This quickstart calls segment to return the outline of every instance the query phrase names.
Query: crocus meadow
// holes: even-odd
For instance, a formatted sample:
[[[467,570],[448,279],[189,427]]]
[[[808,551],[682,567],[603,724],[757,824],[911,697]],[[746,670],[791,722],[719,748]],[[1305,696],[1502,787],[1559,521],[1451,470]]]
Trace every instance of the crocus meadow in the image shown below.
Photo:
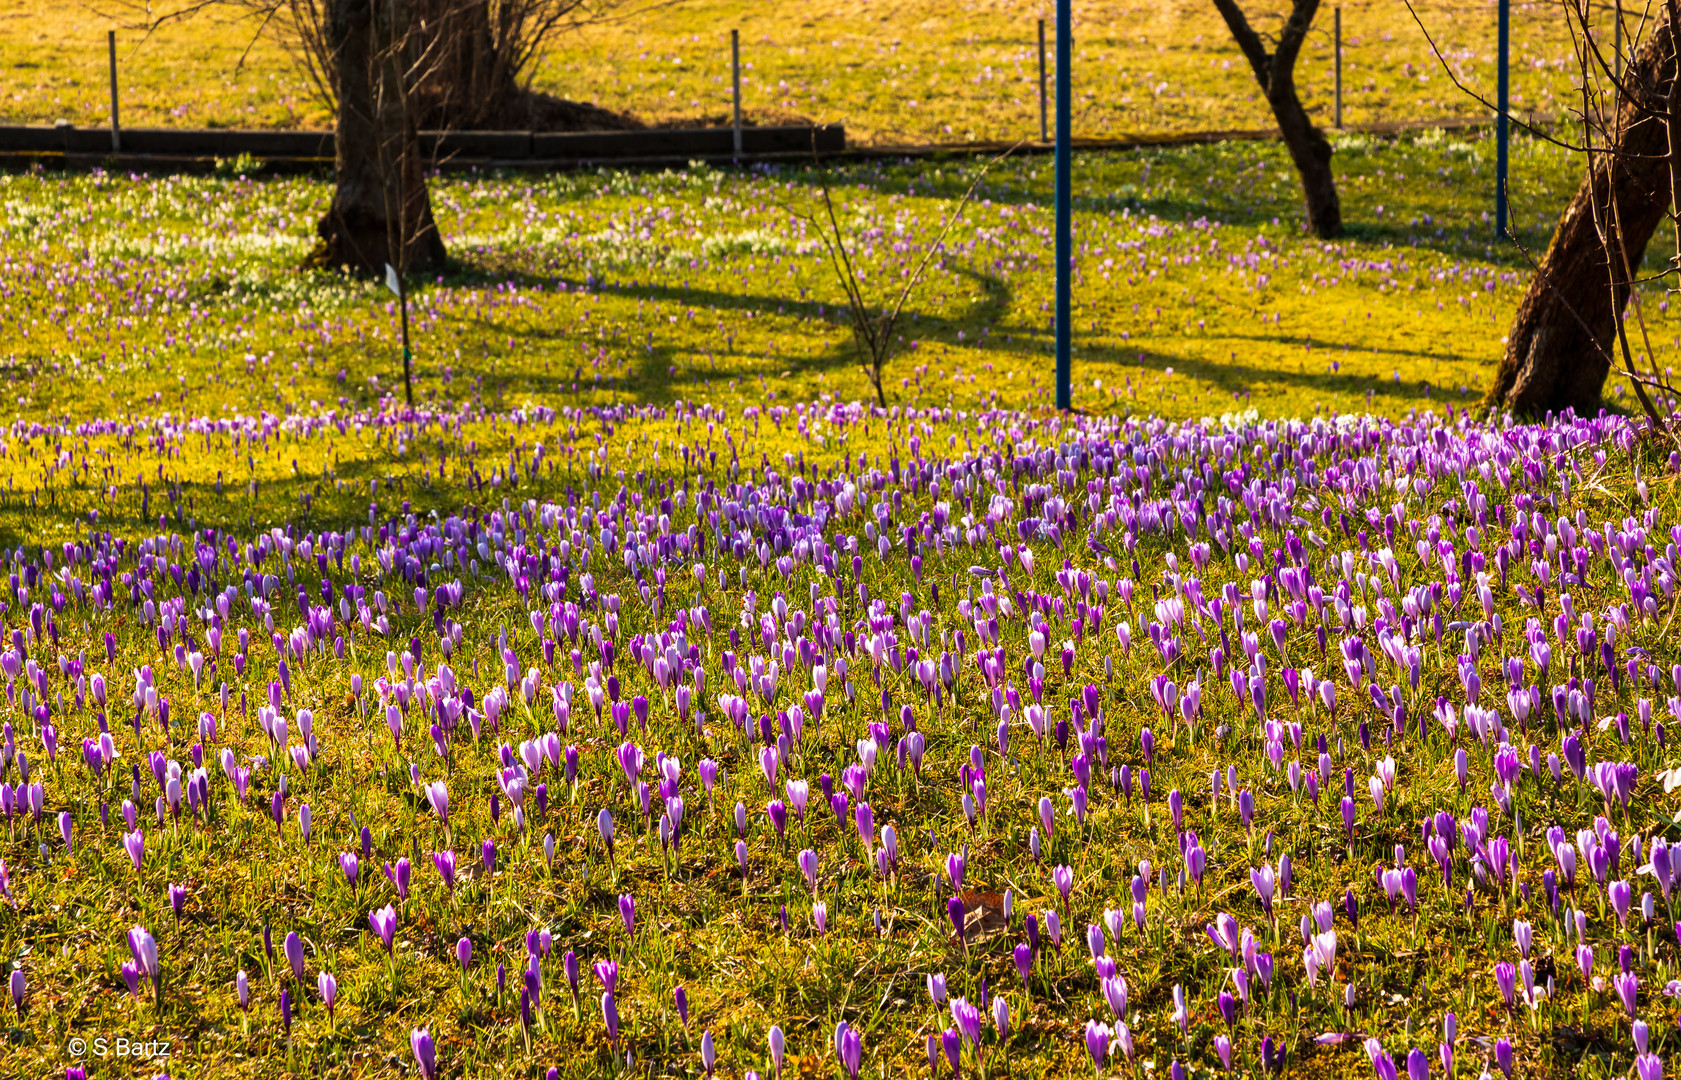
[[[363,522],[232,532],[133,519],[6,552],[0,936],[8,962],[15,1061],[78,1069],[65,1047],[103,1031],[171,1037],[170,1071],[468,1076],[499,1068],[525,1074],[883,1075],[1305,1073],[1510,1076],[1522,1068],[1656,1079],[1677,1026],[1676,761],[1668,727],[1681,719],[1681,662],[1673,645],[1681,458],[1616,416],[1525,425],[1434,415],[1183,422],[815,403],[740,410],[687,404],[452,416],[393,407],[257,430],[210,418],[142,438],[117,426],[13,428],[14,457],[84,440],[124,442],[133,457],[243,453],[248,441],[328,439],[350,422],[403,442],[455,438],[463,423],[517,428],[505,475],[458,514],[420,513],[376,486]],[[587,437],[596,445],[556,471],[542,448]]]

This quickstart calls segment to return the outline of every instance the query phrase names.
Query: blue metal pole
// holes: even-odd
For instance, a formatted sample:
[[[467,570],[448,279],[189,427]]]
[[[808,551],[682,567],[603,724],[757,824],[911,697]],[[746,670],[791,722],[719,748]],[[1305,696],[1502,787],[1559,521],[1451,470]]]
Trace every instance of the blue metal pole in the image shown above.
[[[1507,116],[1509,108],[1509,0],[1500,0],[1498,12],[1497,93],[1498,114],[1496,120],[1497,155],[1496,198],[1496,238],[1503,238],[1506,234],[1508,213],[1507,194],[1509,125]]]
[[[1071,409],[1071,268],[1072,256],[1071,223],[1071,78],[1072,56],[1071,25],[1071,0],[1057,0],[1056,135],[1055,149],[1056,275],[1055,323],[1056,407],[1064,411]]]

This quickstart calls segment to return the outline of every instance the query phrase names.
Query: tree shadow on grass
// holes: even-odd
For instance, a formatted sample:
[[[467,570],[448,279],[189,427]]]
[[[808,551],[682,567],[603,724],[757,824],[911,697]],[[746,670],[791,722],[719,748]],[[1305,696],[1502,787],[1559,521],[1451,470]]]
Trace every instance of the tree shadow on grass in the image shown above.
[[[1115,350],[1101,347],[1080,350],[1077,358],[1087,365],[1109,365],[1122,375],[1141,368],[1156,374],[1170,368],[1176,373],[1209,384],[1221,392],[1241,393],[1262,385],[1283,385],[1300,391],[1357,396],[1368,393],[1404,407],[1410,405],[1426,407],[1447,401],[1446,397],[1434,397],[1426,392],[1427,387],[1440,390],[1429,383],[1417,381],[1397,382],[1351,371],[1294,371],[1275,365],[1269,366],[1231,361],[1222,362],[1146,349]]]
[[[1233,140],[1222,142],[1084,152],[1076,151],[1074,210],[1075,216],[1123,212],[1177,224],[1205,219],[1240,228],[1287,221],[1300,229],[1300,239],[1312,242],[1303,225],[1299,181],[1281,144]],[[1405,190],[1375,197],[1390,204],[1387,220],[1363,205],[1370,193],[1354,191],[1358,179],[1372,180],[1363,155],[1346,154],[1336,180],[1345,199],[1345,233],[1335,242],[1394,247],[1397,251],[1421,249],[1518,270],[1530,269],[1522,249],[1508,241],[1496,242],[1491,224],[1481,231],[1422,223],[1422,217],[1460,214],[1468,209],[1446,198],[1431,204]],[[887,160],[850,165],[833,183],[863,187],[878,195],[908,195],[951,202],[961,197],[973,172],[962,165],[984,161],[980,157],[954,160]],[[975,196],[1001,206],[1049,208],[1052,199],[1048,182],[1032,188],[1022,184],[993,184],[983,181]],[[1549,226],[1518,226],[1518,242],[1531,253],[1543,251],[1553,232]],[[779,171],[778,179],[815,186],[818,172],[804,164]],[[1166,194],[1148,194],[1151,169],[1172,182]],[[1142,165],[1144,176],[1123,181],[1113,174]],[[1406,152],[1417,157],[1432,152],[1429,147],[1409,146]],[[1246,184],[1247,174],[1260,162],[1267,167]],[[1226,185],[1206,181],[1215,174],[1226,178]],[[1051,163],[1035,158],[1040,168],[1048,171]],[[1288,179],[1282,186],[1271,182],[1281,175]],[[1557,200],[1560,213],[1568,194]]]
[[[707,382],[777,378],[784,373],[809,374],[863,366],[853,338],[848,310],[842,305],[771,293],[730,293],[715,289],[687,289],[650,283],[605,281],[591,286],[594,293],[724,311],[744,311],[783,318],[805,318],[821,329],[776,326],[773,332],[793,332],[828,343],[816,352],[799,354],[751,351],[739,347],[720,351],[681,341],[624,342],[616,348],[632,350],[628,374],[594,381],[579,363],[569,371],[519,372],[487,379],[487,386],[520,384],[522,392],[544,400],[565,400],[596,389],[618,394],[635,403],[661,403],[691,396]],[[890,369],[915,357],[909,343],[919,339],[956,343],[976,326],[1000,323],[1015,300],[1015,290],[1001,277],[958,266],[950,271],[971,283],[967,291],[983,299],[968,306],[963,316],[938,314],[907,306],[896,335],[904,340],[890,362]],[[533,341],[554,342],[572,339],[573,331],[557,324],[535,327],[488,318],[441,315],[440,320],[502,336],[511,332]]]

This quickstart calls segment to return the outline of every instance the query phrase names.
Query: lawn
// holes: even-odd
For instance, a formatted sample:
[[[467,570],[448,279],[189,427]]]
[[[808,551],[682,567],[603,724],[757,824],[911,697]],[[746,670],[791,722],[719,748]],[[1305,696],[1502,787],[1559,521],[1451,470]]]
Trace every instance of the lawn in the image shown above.
[[[1485,384],[1528,273],[1524,254],[1490,239],[1491,146],[1484,138],[1428,135],[1396,141],[1344,138],[1338,157],[1349,237],[1327,245],[1299,233],[1298,188],[1281,148],[1263,143],[1077,157],[1075,372],[1082,406],[1186,418],[1254,408],[1268,416],[1363,411],[1399,416],[1416,407],[1470,404]],[[447,177],[434,183],[434,201],[456,264],[415,291],[417,399],[515,407],[524,403],[704,400],[735,403],[865,395],[839,287],[817,236],[821,193],[812,171],[737,172],[700,169],[674,173]],[[4,180],[8,300],[0,341],[18,412],[82,418],[169,410],[275,412],[373,404],[393,388],[397,322],[393,300],[373,284],[295,272],[329,192],[319,180],[236,177],[140,179],[101,175],[16,175]],[[895,402],[1028,407],[1042,399],[1050,364],[1049,161],[1025,156],[991,166],[932,273],[913,292],[890,373]],[[859,251],[868,295],[889,299],[984,162],[958,161],[928,165],[860,164],[832,177],[849,240]],[[1575,179],[1570,158],[1542,142],[1514,144],[1514,219],[1529,250],[1538,252]],[[1661,364],[1670,364],[1675,332],[1661,295],[1647,298]]]
[[[536,89],[635,113],[651,121],[722,120],[730,108],[728,30],[742,34],[744,109],[754,122],[800,119],[844,123],[856,142],[882,144],[1033,138],[1038,136],[1037,22],[1041,6],[1004,0],[862,2],[813,0],[795,5],[748,4],[737,0],[697,0],[655,7],[563,34],[533,74]],[[212,7],[189,20],[166,23],[149,36],[130,28],[137,20],[100,15],[128,9],[3,0],[0,11],[0,68],[11,75],[0,97],[0,117],[12,122],[105,125],[109,120],[105,32],[118,27],[124,117],[127,124],[202,127],[330,127],[312,86],[279,43],[256,34],[259,23],[240,6]],[[1103,1],[1076,5],[1075,134],[1083,136],[1268,127],[1272,120],[1235,45],[1206,0],[1152,4]],[[1445,76],[1405,6],[1385,0],[1343,4],[1345,123],[1483,116]],[[1554,6],[1518,2],[1512,11],[1513,106],[1523,113],[1560,117],[1572,105],[1573,46]],[[1492,98],[1496,4],[1430,1],[1414,5],[1459,77]],[[1332,122],[1331,6],[1327,4],[1303,54],[1297,77],[1301,95],[1318,121]],[[1250,7],[1258,26],[1276,27],[1286,6],[1276,2]]]
[[[872,408],[816,237],[820,176],[802,169],[440,177],[431,191],[455,262],[415,292],[416,410],[402,407],[393,301],[373,283],[295,270],[329,190],[319,178],[19,174],[0,178],[0,346],[13,414],[0,436],[0,542],[7,550],[0,954],[20,1002],[1,1023],[18,1074],[313,1076],[902,1075],[1117,1076],[1279,1072],[1293,1076],[1538,1074],[1622,1077],[1674,1052],[1679,974],[1671,895],[1681,660],[1672,635],[1681,458],[1619,413],[1526,426],[1471,414],[1528,275],[1522,254],[1490,241],[1488,141],[1435,134],[1338,144],[1349,237],[1328,245],[1300,233],[1295,181],[1278,147],[1250,143],[1077,157],[1076,417],[1050,412],[1049,164],[1045,158],[994,164],[910,302],[886,411]],[[853,164],[826,176],[874,297],[902,282],[982,163]],[[1515,143],[1513,188],[1522,241],[1537,251],[1575,180],[1570,160],[1542,143]],[[1656,291],[1646,301],[1664,366],[1678,333]]]

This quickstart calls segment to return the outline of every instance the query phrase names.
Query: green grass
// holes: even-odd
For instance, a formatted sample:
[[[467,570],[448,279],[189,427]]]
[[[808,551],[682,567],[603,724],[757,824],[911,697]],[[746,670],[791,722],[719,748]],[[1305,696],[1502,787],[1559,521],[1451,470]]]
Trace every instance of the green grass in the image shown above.
[[[625,1038],[643,1069],[695,1076],[702,1030],[711,1029],[727,1074],[766,1068],[764,1033],[781,1024],[801,1075],[834,1075],[827,1036],[842,1017],[865,1032],[868,1076],[919,1074],[923,1036],[948,1022],[928,1003],[923,978],[978,997],[979,979],[1009,996],[1015,1041],[991,1048],[992,1075],[1079,1076],[1087,1068],[1079,1032],[1106,1012],[1090,966],[1078,958],[1086,923],[1120,902],[1139,858],[1169,873],[1168,895],[1152,889],[1149,931],[1115,947],[1132,986],[1139,1063],[1123,1075],[1165,1075],[1171,1061],[1210,1069],[1224,967],[1201,928],[1230,909],[1276,953],[1279,988],[1242,1028],[1240,1061],[1263,1031],[1290,1037],[1296,1076],[1367,1075],[1359,1050],[1314,1048],[1326,1029],[1380,1036],[1391,1050],[1433,1045],[1443,1012],[1456,1011],[1466,1037],[1517,1043],[1525,1071],[1611,1077],[1631,1064],[1624,1024],[1610,995],[1582,991],[1570,979],[1565,934],[1537,901],[1479,891],[1468,914],[1418,851],[1417,817],[1447,806],[1463,816],[1494,778],[1487,754],[1472,744],[1471,794],[1460,794],[1437,730],[1396,742],[1402,781],[1382,817],[1364,803],[1352,852],[1341,837],[1334,778],[1319,809],[1262,765],[1261,741],[1246,714],[1211,688],[1208,717],[1194,733],[1161,719],[1147,681],[1161,671],[1145,633],[1169,542],[1146,533],[1137,543],[1137,594],[1063,674],[1053,661],[1045,700],[1064,702],[1089,681],[1102,689],[1114,758],[1137,765],[1142,726],[1158,736],[1152,804],[1097,795],[1084,830],[1060,819],[1048,854],[1079,880],[1061,955],[1045,958],[1029,997],[1006,950],[1021,934],[970,942],[968,954],[941,924],[940,861],[966,842],[976,894],[1014,890],[1020,913],[1056,903],[1046,871],[1024,854],[1040,793],[1061,800],[1068,770],[1018,724],[1013,762],[988,761],[993,812],[972,830],[953,793],[970,745],[989,745],[993,723],[973,664],[963,664],[957,705],[931,714],[906,679],[887,678],[930,738],[920,784],[881,764],[871,792],[877,822],[899,822],[905,867],[888,888],[851,861],[862,853],[814,799],[808,830],[779,843],[766,825],[753,751],[715,715],[724,651],[751,589],[762,615],[778,591],[796,606],[829,587],[808,563],[787,574],[713,553],[699,587],[682,562],[668,571],[662,616],[649,612],[617,551],[588,567],[601,594],[623,596],[628,636],[665,629],[679,608],[709,605],[714,631],[698,636],[711,681],[710,730],[696,734],[630,660],[625,691],[655,702],[650,735],[635,737],[682,759],[689,832],[674,866],[644,831],[612,756],[620,738],[579,708],[583,784],[550,783],[551,808],[526,832],[491,820],[495,736],[461,741],[447,766],[412,713],[400,755],[349,684],[387,672],[386,651],[418,636],[439,660],[431,620],[375,570],[376,533],[352,541],[362,568],[290,563],[301,589],[320,576],[405,598],[388,640],[367,633],[295,665],[288,715],[313,710],[322,753],[314,767],[293,769],[286,826],[266,820],[279,763],[262,772],[243,808],[215,782],[213,827],[147,824],[147,859],[137,875],[117,842],[126,768],[139,764],[144,822],[155,794],[143,751],[184,758],[200,711],[219,715],[220,742],[279,761],[244,709],[256,710],[276,672],[267,626],[247,605],[233,622],[253,628],[255,662],[196,682],[130,606],[102,613],[70,600],[31,654],[61,682],[54,654],[85,651],[110,681],[121,761],[108,785],[75,763],[89,713],[59,707],[59,761],[46,765],[21,713],[6,713],[50,798],[42,823],[14,819],[0,844],[24,901],[0,909],[0,955],[27,972],[32,995],[4,1053],[10,1068],[43,1075],[68,1065],[71,1038],[163,1036],[171,1076],[412,1076],[408,1031],[431,1026],[447,1076],[612,1071],[589,996],[576,1017],[553,957],[528,1053],[514,1001],[493,989],[500,961],[516,988],[525,932],[553,929],[556,953],[620,955]],[[711,525],[673,491],[818,477],[846,459],[888,471],[915,438],[925,455],[1055,449],[1068,436],[1049,409],[1049,172],[1045,159],[1008,161],[987,178],[940,267],[917,291],[894,368],[894,405],[953,410],[859,415],[849,421],[795,404],[839,404],[866,396],[836,301],[840,293],[795,214],[816,209],[814,177],[695,171],[439,179],[432,191],[456,264],[417,291],[418,399],[461,423],[367,426],[362,411],[394,392],[396,315],[375,285],[295,270],[328,188],[319,180],[30,174],[0,180],[0,353],[13,422],[0,455],[0,545],[48,545],[108,529],[178,565],[191,561],[168,537],[226,528],[241,549],[268,528],[333,529],[519,508],[528,498],[615,502],[669,515],[674,531]],[[1076,402],[1094,412],[1178,420],[1251,410],[1320,420],[1317,470],[1368,452],[1325,436],[1331,412],[1427,417],[1476,401],[1527,275],[1483,220],[1491,165],[1487,142],[1436,137],[1342,144],[1339,165],[1351,235],[1331,246],[1296,227],[1297,185],[1274,145],[1233,145],[1079,158]],[[976,167],[971,162],[850,167],[835,179],[874,290],[929,240]],[[1559,512],[1621,522],[1649,511],[1656,545],[1678,510],[1665,451],[1590,441],[1544,459]],[[461,578],[454,666],[477,692],[497,682],[504,627],[524,666],[539,663],[528,604],[486,558],[452,561],[433,582]],[[902,558],[865,561],[872,598],[908,594],[934,616],[931,641],[975,627],[954,609],[999,553],[991,537],[928,552],[917,582]],[[1457,537],[1473,470],[1492,499],[1523,463],[1493,450],[1408,499],[1395,538],[1403,587],[1436,578],[1414,553],[1431,529]],[[1357,892],[1365,915],[1341,948],[1333,985],[1357,987],[1355,1008],[1302,980],[1294,927],[1308,901]],[[1533,1024],[1499,1006],[1489,970],[1513,957],[1510,921],[1531,918],[1545,954],[1558,960],[1561,994]],[[1575,183],[1571,161],[1520,141],[1513,166],[1519,224],[1528,245],[1545,244],[1546,226]],[[1385,751],[1376,710],[1344,685],[1336,723],[1303,709],[1308,738],[1324,732],[1357,790]],[[1624,942],[1652,953],[1640,959],[1655,1044],[1668,1054],[1669,944],[1622,933],[1582,887],[1602,973]],[[811,781],[850,762],[876,689],[855,667],[859,704],[835,711],[790,766]],[[1642,766],[1623,833],[1674,834],[1654,776],[1674,752],[1589,734],[1595,759],[1633,756]],[[992,486],[871,491],[834,527],[858,535],[876,502],[913,524],[943,502],[985,518]],[[158,934],[166,975],[161,1003],[129,1001],[117,972],[135,921]],[[1176,786],[1188,795],[1187,822],[1212,846],[1201,891],[1171,887],[1179,863],[1162,800]],[[1391,915],[1370,870],[1400,842],[1422,872],[1422,917]],[[1267,842],[1297,861],[1276,938],[1246,889]],[[406,854],[417,862],[388,962],[365,927],[390,894],[376,862]],[[1525,820],[1586,826],[1599,804],[1566,786],[1522,789]],[[1260,804],[1256,830],[1196,794],[1214,768],[1235,765]],[[485,837],[498,838],[500,867],[448,895],[428,853],[452,844],[466,864]],[[149,719],[127,729],[132,670],[154,670],[178,721],[169,737]],[[1261,433],[1221,467],[1267,474],[1304,442],[1303,428]],[[1450,635],[1429,648],[1411,716],[1458,692]],[[810,931],[811,906],[792,854],[808,842],[820,852],[831,929]],[[263,924],[305,940],[308,982],[297,987],[261,945]],[[353,843],[352,815],[374,833],[372,861],[351,890],[333,860]],[[1677,659],[1664,614],[1617,641],[1646,648],[1666,671]],[[1358,544],[1319,520],[1335,497],[1301,494],[1294,506],[1332,553]],[[733,873],[727,819],[737,797],[750,809],[747,880]],[[1063,553],[1043,540],[1019,588],[1067,592],[1055,581]],[[455,809],[447,832],[408,780],[449,778]],[[1602,611],[1621,586],[1609,567],[1575,592],[1578,611]],[[609,413],[509,416],[520,407],[652,405],[641,420]],[[1222,551],[1203,575],[1205,596],[1254,572]],[[510,708],[506,737],[516,742],[548,725],[546,706]],[[692,779],[705,756],[725,763],[715,814]],[[1129,573],[1073,537],[1075,566],[1117,581]],[[1287,644],[1292,660],[1334,673],[1304,624]],[[273,415],[267,435],[170,422]],[[593,839],[594,814],[611,807],[620,827],[617,863]],[[1348,505],[1380,520],[1400,496],[1386,483]],[[330,968],[340,981],[337,1016],[329,1021],[313,977]],[[274,600],[274,630],[297,623],[289,572]],[[1513,830],[1532,883],[1546,855],[1533,833]],[[57,812],[76,818],[77,854],[64,857],[52,829]],[[1172,986],[1190,990],[1190,1036],[1170,1020]],[[1028,653],[1020,619],[1003,620],[1013,671]],[[1514,639],[1526,610],[1508,589],[1496,601]],[[278,1027],[277,994],[290,985],[297,1011],[290,1038]],[[627,949],[616,897],[639,902],[636,939]],[[687,1033],[675,1024],[672,991],[686,986],[695,1012]],[[1635,710],[1638,692],[1601,689],[1601,711]],[[163,1071],[157,1063],[89,1063],[105,1075]],[[234,972],[251,977],[248,1026],[232,992]],[[476,960],[463,986],[454,941],[474,941]],[[1350,597],[1379,612],[1376,573]],[[163,896],[168,883],[188,891],[178,922]],[[1129,654],[1109,645],[1117,621],[1132,624]],[[1484,1051],[1462,1043],[1460,1071],[1476,1070]],[[295,816],[307,801],[315,824],[307,846]]]
[[[1349,236],[1327,245],[1300,233],[1298,185],[1279,146],[1240,144],[1077,157],[1074,371],[1081,406],[1191,418],[1253,408],[1268,416],[1368,410],[1397,416],[1413,408],[1474,403],[1488,379],[1528,273],[1522,253],[1492,242],[1487,197],[1493,174],[1489,142],[1427,135],[1395,141],[1346,138],[1336,158]],[[868,390],[814,222],[821,197],[809,170],[760,175],[701,169],[682,173],[451,177],[434,180],[433,201],[455,261],[445,274],[416,284],[414,330],[418,400],[517,403],[861,398]],[[329,191],[319,180],[27,175],[0,180],[9,303],[0,327],[0,349],[15,414],[80,417],[172,411],[288,411],[369,403],[394,390],[397,320],[392,299],[373,284],[296,271]],[[907,307],[889,374],[894,402],[1038,405],[1050,371],[1049,160],[1018,158],[994,167]],[[854,165],[836,176],[836,195],[873,299],[889,299],[980,164]],[[1538,253],[1576,178],[1572,159],[1542,142],[1514,143],[1513,216],[1526,247]],[[1677,330],[1656,293],[1647,302],[1659,364],[1670,365]]]
[[[726,0],[689,0],[559,36],[534,73],[535,88],[663,121],[724,118],[730,107],[728,30],[741,31],[744,106],[751,121],[799,118],[845,123],[853,139],[878,144],[1038,137],[1037,5],[1006,2],[911,0],[869,4],[824,0],[781,6]],[[1076,135],[1113,138],[1127,133],[1269,127],[1273,123],[1240,54],[1207,0],[1145,5],[1104,0],[1076,6]],[[148,37],[124,28],[120,35],[124,115],[131,126],[328,127],[327,112],[279,42],[254,37],[257,21],[230,5],[162,26]],[[11,72],[11,90],[0,97],[0,116],[15,122],[50,123],[61,117],[89,127],[109,123],[105,31],[115,24],[89,8],[23,0],[3,0],[0,17],[0,68]],[[1343,6],[1345,123],[1483,116],[1484,111],[1450,84],[1404,5],[1361,0]],[[1571,39],[1556,6],[1521,2],[1512,8],[1513,104],[1520,112],[1560,117],[1575,103]],[[1431,1],[1414,5],[1461,78],[1492,98],[1496,5]],[[1331,9],[1326,5],[1303,53],[1297,77],[1303,100],[1323,125],[1333,120]],[[1244,4],[1262,30],[1276,30],[1287,3]]]

